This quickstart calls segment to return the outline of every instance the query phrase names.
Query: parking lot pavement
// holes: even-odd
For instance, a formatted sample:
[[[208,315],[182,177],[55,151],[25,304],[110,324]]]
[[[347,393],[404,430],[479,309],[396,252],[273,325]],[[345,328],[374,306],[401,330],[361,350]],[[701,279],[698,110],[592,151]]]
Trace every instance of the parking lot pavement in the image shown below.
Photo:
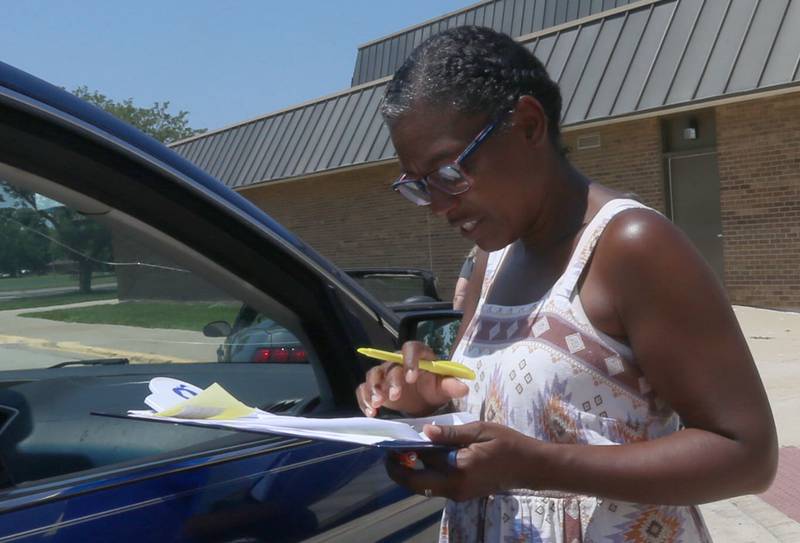
[[[61,353],[65,361],[80,358],[128,358],[132,363],[195,362],[213,362],[217,360],[216,349],[222,341],[218,338],[207,338],[199,331],[195,332],[182,330],[145,328],[129,326],[71,323],[18,316],[22,313],[33,312],[41,309],[29,309],[0,311],[0,346],[30,351],[32,357],[40,353],[48,353],[53,356]],[[114,300],[106,300],[57,307],[76,307],[112,303],[118,303]]]
[[[800,314],[739,306],[735,306],[734,310],[752,352],[768,395],[775,417],[781,449],[778,475],[772,488],[761,496],[744,496],[703,505],[701,509],[715,541],[725,543],[800,543],[800,424],[796,415],[800,410]],[[0,344],[9,344],[9,338],[23,338],[16,340],[33,344],[47,340],[45,348],[55,352],[63,351],[73,358],[75,353],[98,357],[126,357],[139,362],[157,362],[161,356],[170,357],[173,361],[216,360],[215,352],[219,340],[204,337],[200,332],[151,329],[109,325],[88,325],[18,317],[19,311],[0,311]]]
[[[773,486],[764,494],[757,496],[744,496],[703,505],[701,509],[715,541],[725,543],[800,543],[800,423],[797,414],[800,409],[800,313],[775,311],[735,305],[734,309],[757,365],[768,395],[775,419],[781,448],[778,472]]]

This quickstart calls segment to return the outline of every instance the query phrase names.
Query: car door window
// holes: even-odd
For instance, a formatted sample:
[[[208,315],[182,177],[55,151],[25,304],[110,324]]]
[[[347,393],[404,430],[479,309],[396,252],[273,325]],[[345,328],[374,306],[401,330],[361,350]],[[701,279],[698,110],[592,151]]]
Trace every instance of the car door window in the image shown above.
[[[292,308],[275,302],[270,308],[255,309],[248,301],[229,295],[226,283],[202,278],[145,231],[112,218],[114,211],[76,208],[51,194],[45,195],[6,179],[0,181],[0,469],[0,487],[7,487],[115,464],[142,460],[175,452],[218,446],[221,440],[246,441],[266,438],[255,434],[239,434],[221,429],[174,426],[104,416],[123,414],[129,409],[144,409],[149,379],[160,376],[174,377],[203,388],[217,382],[246,404],[282,414],[295,414],[314,406],[320,395],[318,378],[309,361],[316,357]]]

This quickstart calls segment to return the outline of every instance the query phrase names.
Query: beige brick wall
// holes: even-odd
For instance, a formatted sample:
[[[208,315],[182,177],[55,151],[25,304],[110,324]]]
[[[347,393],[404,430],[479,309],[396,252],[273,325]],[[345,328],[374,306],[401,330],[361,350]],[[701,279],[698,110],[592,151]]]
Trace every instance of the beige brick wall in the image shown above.
[[[431,216],[426,208],[416,207],[389,189],[390,182],[399,174],[398,164],[393,163],[335,173],[306,179],[268,185],[240,192],[307,242],[319,252],[341,267],[412,267],[430,269],[436,274],[440,293],[445,300],[449,299],[462,262],[471,245],[442,219]]]
[[[665,208],[664,180],[660,124],[658,118],[652,118],[566,132],[563,136],[564,144],[570,149],[569,158],[580,170],[594,180],[616,190],[624,192],[633,192],[647,205],[664,212]],[[600,138],[600,148],[578,151],[577,138],[597,134]]]
[[[781,96],[726,105],[717,108],[717,133],[725,259],[725,281],[731,299],[738,304],[778,308],[800,308],[800,92]]]
[[[800,103],[800,93],[721,106],[716,109],[717,134],[724,241],[725,283],[733,303],[778,308],[800,308]],[[339,266],[400,266],[428,268],[438,275],[440,292],[448,300],[464,256],[471,245],[439,218],[429,216],[427,209],[410,206],[387,187],[398,172],[397,164],[392,163],[244,190],[245,195]],[[635,192],[645,204],[666,212],[660,119],[650,118],[567,132],[563,135],[573,163],[591,178],[623,192]],[[582,135],[600,135],[601,147],[596,149],[577,151],[577,138]]]

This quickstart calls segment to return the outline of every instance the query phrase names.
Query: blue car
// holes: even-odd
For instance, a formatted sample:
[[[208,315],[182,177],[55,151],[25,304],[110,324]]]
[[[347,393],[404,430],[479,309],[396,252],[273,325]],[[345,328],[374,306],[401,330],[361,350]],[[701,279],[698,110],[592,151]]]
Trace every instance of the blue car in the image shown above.
[[[172,377],[204,388],[217,382],[244,403],[277,413],[315,417],[359,416],[353,392],[372,363],[356,355],[356,347],[367,345],[390,350],[436,323],[452,322],[457,313],[427,309],[398,315],[259,209],[153,139],[53,86],[0,62],[0,250],[22,262],[2,282],[0,320],[0,542],[141,542],[394,541],[430,539],[438,523],[442,502],[407,493],[386,477],[383,451],[372,447],[120,418],[129,409],[143,409],[151,378]],[[291,333],[307,360],[301,364],[218,363],[219,339],[205,337],[202,326],[211,321],[232,321],[244,305]]]

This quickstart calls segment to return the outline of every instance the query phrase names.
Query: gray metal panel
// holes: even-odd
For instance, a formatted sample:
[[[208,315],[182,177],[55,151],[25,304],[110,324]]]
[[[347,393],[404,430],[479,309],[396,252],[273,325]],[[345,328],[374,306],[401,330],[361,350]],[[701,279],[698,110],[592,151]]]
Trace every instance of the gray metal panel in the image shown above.
[[[356,164],[378,160],[383,146],[382,143],[379,148],[375,149],[379,133],[384,126],[383,120],[377,112],[380,98],[377,94],[378,100],[372,104],[376,113],[372,115],[359,145],[354,155],[347,162],[351,164]]]
[[[556,7],[558,0],[542,0],[545,5],[544,14],[543,28],[547,28],[555,25],[555,17]]]
[[[512,35],[519,36],[525,33],[525,19],[524,19],[526,4],[527,4],[526,0],[515,0],[512,18]]]
[[[212,145],[208,150],[205,162],[201,167],[213,176],[218,169],[221,162],[220,157],[223,156],[225,149],[225,145],[230,136],[231,131],[223,132],[220,137],[212,141]]]
[[[445,29],[466,24],[472,24],[489,27],[516,37],[603,11],[621,5],[627,4],[631,0],[620,0],[616,2],[605,2],[594,0],[494,0],[456,13],[367,45],[359,49],[352,80],[354,86],[389,75],[395,71],[415,46],[423,41],[414,36],[421,32],[426,36],[437,33]]]
[[[507,34],[513,34],[514,12],[514,8],[515,0],[502,0],[503,9],[503,13],[501,25],[500,32]]]
[[[592,50],[590,58],[586,61],[586,67],[569,104],[564,104],[563,123],[578,122],[585,119],[594,98],[612,57],[616,45],[622,31],[626,16],[622,14],[603,20],[602,27]]]
[[[568,0],[559,0],[561,1],[555,2],[556,6],[555,15],[555,25],[561,25],[567,21],[567,14]]]
[[[254,179],[259,181],[269,179],[267,172],[270,168],[275,154],[281,143],[287,126],[291,123],[292,117],[295,113],[293,110],[280,115],[272,128],[272,134],[268,141],[267,146],[259,162],[254,174]]]
[[[687,1],[677,2],[671,19],[650,72],[649,77],[642,91],[637,108],[645,109],[662,105],[668,93],[678,67],[685,53],[699,16],[703,1],[685,2]]]
[[[575,43],[560,79],[559,83],[562,94],[562,116],[571,102],[582,76],[588,65],[587,62],[595,45],[603,20],[598,20],[579,27],[578,34]]]
[[[534,3],[534,16],[533,23],[532,32],[536,32],[542,30],[544,27],[545,5],[545,0],[541,0]]]
[[[300,114],[295,123],[285,147],[279,158],[275,164],[275,169],[269,173],[269,177],[276,178],[280,178],[285,177],[288,165],[298,150],[300,142],[307,130],[309,130],[314,111],[315,105],[303,108],[299,110]]]
[[[723,93],[737,56],[740,44],[749,24],[755,5],[754,0],[733,0],[728,11],[716,43],[708,62],[708,66],[702,78],[696,94],[693,98],[700,98],[718,95]]]
[[[202,140],[193,140],[181,147],[176,149],[183,157],[192,162],[195,162],[195,157],[201,144]]]
[[[666,103],[678,103],[691,100],[704,71],[706,69],[707,61],[716,40],[730,2],[730,0],[706,0],[703,5],[692,34],[688,42],[686,50],[676,71],[666,98]]]
[[[311,152],[316,141],[313,137],[321,123],[325,121],[324,113],[326,105],[330,103],[330,99],[324,103],[318,103],[308,108],[310,112],[310,117],[305,127],[300,129],[300,136],[292,148],[292,152],[288,161],[284,169],[279,175],[281,177],[290,177],[298,174],[296,168],[298,163]]]
[[[344,103],[342,110],[340,119],[332,119],[331,126],[328,126],[322,136],[325,142],[308,163],[307,172],[314,172],[327,169],[330,165],[336,149],[342,142],[350,124],[354,122],[356,107],[360,99],[364,96],[364,92],[359,92],[350,94],[338,101]]]
[[[522,1],[522,12],[520,18],[520,35],[528,34],[533,32],[534,7],[534,3],[525,1]]]
[[[359,93],[358,100],[353,115],[348,124],[346,132],[341,138],[336,147],[326,168],[333,168],[347,163],[345,156],[349,148],[353,143],[355,138],[359,131],[363,134],[362,126],[369,122],[365,117],[371,118],[373,112],[370,112],[368,108],[374,95],[378,94],[382,95],[383,86],[376,88],[369,88]]]
[[[553,50],[547,62],[546,67],[551,78],[555,81],[559,81],[563,73],[565,66],[574,46],[577,36],[579,32],[579,28],[573,27],[559,33]]]
[[[374,91],[365,107],[364,114],[361,121],[356,127],[351,139],[350,143],[345,150],[341,163],[344,164],[351,164],[356,163],[356,157],[361,155],[366,156],[369,148],[364,149],[365,145],[371,145],[373,141],[365,141],[369,133],[373,133],[376,122],[382,121],[378,112],[378,108],[382,95]]]
[[[752,89],[758,86],[762,70],[752,69],[756,67],[764,67],[782,23],[784,14],[788,5],[788,0],[760,0],[750,29],[746,37],[726,90],[728,92],[732,92]]]
[[[234,184],[237,178],[237,172],[241,169],[243,162],[243,154],[252,151],[251,147],[254,131],[254,123],[249,123],[243,126],[240,140],[235,145],[235,151],[231,156],[225,168],[220,173],[218,177],[222,179],[228,179]]]
[[[327,101],[326,106],[321,115],[321,119],[311,138],[312,144],[297,165],[295,171],[290,175],[299,175],[314,171],[314,168],[310,165],[315,165],[319,160],[328,144],[330,144],[330,136],[334,128],[338,122],[345,107],[347,101],[347,97],[341,97]]]
[[[800,1],[792,0],[787,9],[780,32],[776,38],[770,57],[766,63],[760,84],[765,86],[778,84],[793,80],[797,75],[795,71],[800,54],[800,34],[797,30],[798,21],[800,21]]]
[[[265,124],[260,127],[264,135],[258,139],[263,140],[262,145],[245,171],[242,175],[243,180],[242,184],[248,184],[251,182],[262,180],[264,172],[268,166],[267,156],[269,157],[279,141],[276,136],[281,133],[282,125],[286,119],[286,115],[279,115],[265,120]]]
[[[254,142],[252,151],[247,155],[243,161],[241,172],[237,174],[236,180],[232,180],[231,186],[238,186],[245,185],[254,180],[254,169],[260,163],[260,159],[268,141],[274,124],[277,124],[276,116],[254,122],[253,125],[257,127],[258,133],[257,137]]]
[[[651,7],[628,12],[619,38],[607,67],[599,83],[588,114],[588,118],[598,118],[610,115],[629,70],[633,56],[636,52],[652,12]]]
[[[544,36],[537,40],[537,45],[534,53],[537,58],[547,67],[550,57],[552,54],[558,36],[555,34],[552,35]]]
[[[386,140],[380,155],[380,160],[384,160],[392,158],[396,156],[396,152],[393,146],[393,144],[389,136],[389,132],[388,128],[384,125],[381,132],[381,138]]]
[[[672,1],[653,5],[651,16],[639,42],[613,109],[611,113],[618,114],[624,111],[633,111],[637,106],[641,92],[645,85],[656,55],[659,50],[664,35],[679,0]]]

